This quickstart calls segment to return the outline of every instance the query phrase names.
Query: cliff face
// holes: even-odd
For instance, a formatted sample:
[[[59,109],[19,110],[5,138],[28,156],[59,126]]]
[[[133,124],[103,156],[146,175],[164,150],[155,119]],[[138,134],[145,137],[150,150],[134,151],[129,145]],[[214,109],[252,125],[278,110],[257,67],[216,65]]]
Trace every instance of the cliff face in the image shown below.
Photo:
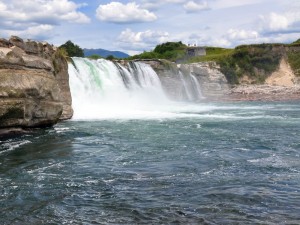
[[[295,70],[291,64],[291,60],[287,61],[287,57],[282,57],[276,70],[272,73],[260,84],[255,84],[257,80],[254,80],[246,74],[240,78],[238,85],[233,85],[228,82],[219,65],[215,62],[203,62],[187,64],[179,64],[171,63],[165,60],[138,60],[149,64],[156,71],[159,76],[166,93],[173,99],[178,100],[178,99],[187,100],[185,92],[185,85],[188,89],[192,90],[194,86],[188,85],[189,80],[193,77],[197,79],[199,83],[203,97],[207,100],[252,101],[272,101],[295,100],[300,100],[300,77],[296,75]],[[296,49],[294,54],[298,53],[300,49]],[[294,65],[298,62],[299,58],[296,58]],[[195,100],[202,100],[201,98]]]
[[[212,62],[203,62],[187,64],[179,64],[171,63],[167,61],[163,60],[143,60],[143,62],[149,64],[157,73],[162,83],[163,88],[170,98],[177,100],[179,99],[185,100],[189,97],[186,92],[194,89],[199,88],[201,92],[201,96],[197,98],[187,100],[201,100],[201,97],[207,99],[217,99],[221,97],[228,92],[229,88],[228,83],[224,75],[220,72],[220,68],[216,63]]]
[[[199,81],[204,98],[205,97],[212,99],[218,98],[224,95],[229,89],[228,83],[224,75],[220,71],[220,67],[214,62],[200,62],[202,63],[183,64],[178,66],[181,71],[185,74],[190,74],[195,76]]]
[[[65,59],[59,55],[55,48],[47,43],[43,43],[32,41],[24,41],[21,39],[13,36],[8,40],[0,39],[0,128],[20,127],[22,128],[48,126],[55,124],[60,118],[63,119],[70,118],[72,115],[70,91],[67,84],[68,82],[67,63]]]

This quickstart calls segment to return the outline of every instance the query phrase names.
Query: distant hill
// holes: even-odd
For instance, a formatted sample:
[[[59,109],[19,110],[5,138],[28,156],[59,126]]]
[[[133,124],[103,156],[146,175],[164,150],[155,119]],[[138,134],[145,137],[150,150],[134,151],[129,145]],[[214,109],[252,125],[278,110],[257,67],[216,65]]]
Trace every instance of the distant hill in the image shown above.
[[[95,54],[105,58],[110,55],[112,55],[116,58],[125,58],[129,57],[129,55],[123,52],[119,51],[111,51],[103,49],[84,49],[83,48],[85,57],[88,57],[92,55],[96,55]]]

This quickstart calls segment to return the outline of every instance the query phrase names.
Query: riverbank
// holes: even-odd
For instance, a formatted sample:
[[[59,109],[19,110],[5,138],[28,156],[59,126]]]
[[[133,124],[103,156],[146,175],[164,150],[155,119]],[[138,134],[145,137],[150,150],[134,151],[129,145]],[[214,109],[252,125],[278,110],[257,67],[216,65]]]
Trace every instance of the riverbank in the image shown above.
[[[241,101],[283,101],[296,100],[300,100],[300,85],[295,85],[290,87],[284,86],[274,86],[265,84],[263,85],[241,85],[231,88],[228,92],[224,97],[224,100]]]

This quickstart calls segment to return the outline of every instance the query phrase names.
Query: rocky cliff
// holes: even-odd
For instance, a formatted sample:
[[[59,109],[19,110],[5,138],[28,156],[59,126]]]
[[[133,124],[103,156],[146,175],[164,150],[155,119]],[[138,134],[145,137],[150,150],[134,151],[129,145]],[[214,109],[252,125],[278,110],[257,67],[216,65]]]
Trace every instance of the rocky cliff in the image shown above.
[[[186,89],[191,90],[195,88],[192,82],[195,78],[198,84],[201,91],[202,98],[208,100],[212,99],[217,99],[225,95],[229,91],[229,86],[224,74],[221,73],[219,67],[216,63],[212,62],[203,62],[187,64],[177,64],[164,60],[137,60],[149,64],[154,69],[159,76],[162,83],[163,88],[170,98],[178,100],[179,99],[186,100],[187,96]],[[192,100],[201,100],[199,99],[189,99]]]
[[[17,37],[13,36],[8,40],[0,39],[0,128],[7,128],[18,127],[22,128],[48,126],[55,124],[60,119],[72,118],[71,97],[68,82],[67,63],[64,57],[60,55],[56,48],[45,42],[39,42],[28,40],[25,41]]]
[[[266,78],[265,81],[260,84],[255,84],[251,78],[245,74],[241,79],[239,85],[233,85],[228,82],[219,65],[215,62],[202,62],[186,64],[177,64],[164,60],[137,60],[149,64],[156,71],[159,76],[166,93],[172,98],[177,100],[180,99],[186,100],[184,90],[184,86],[188,86],[188,89],[193,89],[193,86],[187,84],[192,76],[198,80],[201,90],[204,99],[209,100],[243,101],[270,101],[293,100],[300,100],[300,78],[295,73],[287,59],[283,57],[281,59],[277,69]]]

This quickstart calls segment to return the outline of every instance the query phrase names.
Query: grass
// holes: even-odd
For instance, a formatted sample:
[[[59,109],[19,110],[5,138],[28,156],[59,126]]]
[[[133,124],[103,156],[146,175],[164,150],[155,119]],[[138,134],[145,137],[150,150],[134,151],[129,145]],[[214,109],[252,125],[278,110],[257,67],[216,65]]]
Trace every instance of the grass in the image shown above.
[[[225,58],[231,55],[234,51],[234,49],[230,49],[214,47],[206,47],[206,55],[204,56],[200,56],[194,57],[188,60],[188,63],[200,62],[215,61],[217,62],[224,58]]]

